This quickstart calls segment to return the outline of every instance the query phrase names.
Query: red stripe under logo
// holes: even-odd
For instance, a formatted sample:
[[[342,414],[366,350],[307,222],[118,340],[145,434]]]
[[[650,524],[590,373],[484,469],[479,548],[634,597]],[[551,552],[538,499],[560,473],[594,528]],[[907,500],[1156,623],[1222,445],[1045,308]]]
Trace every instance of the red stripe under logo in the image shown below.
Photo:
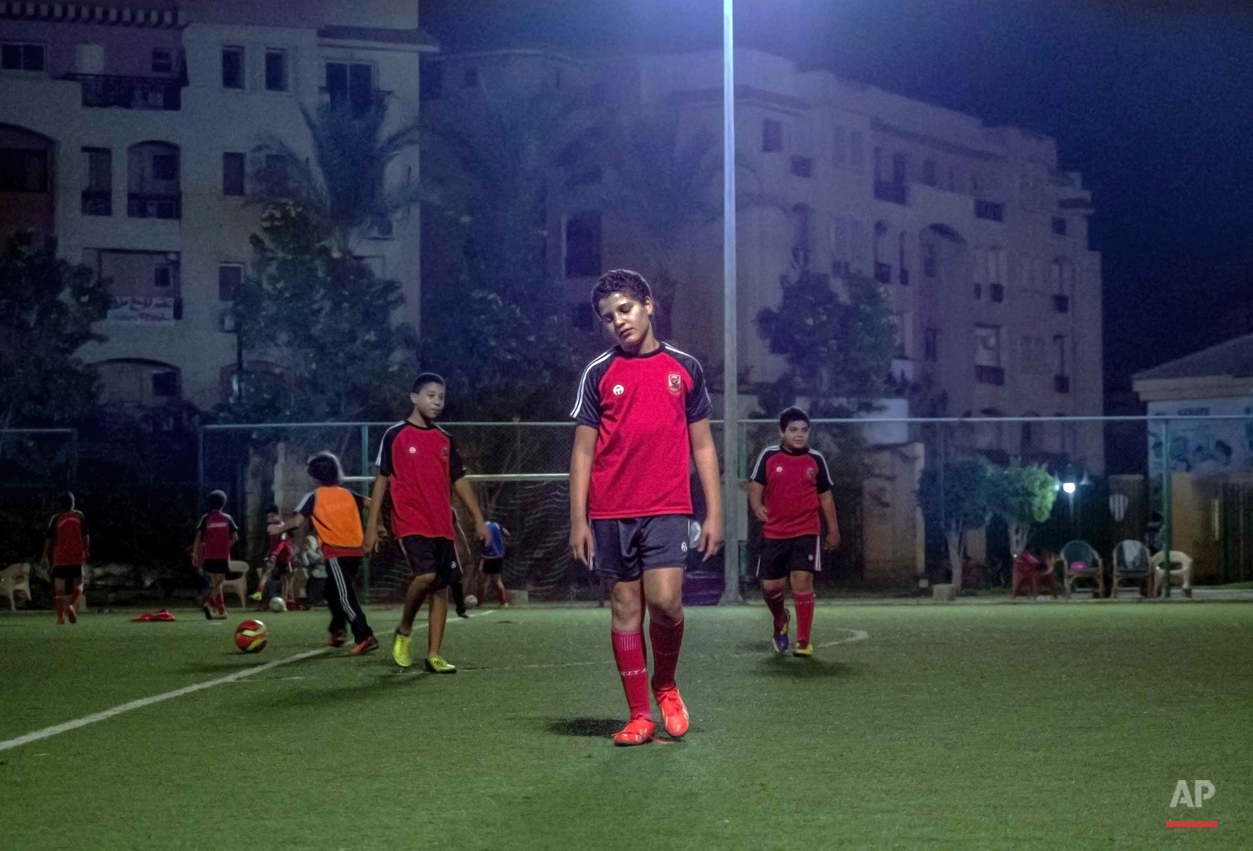
[[[1218,827],[1218,821],[1167,821],[1166,826],[1169,827]]]

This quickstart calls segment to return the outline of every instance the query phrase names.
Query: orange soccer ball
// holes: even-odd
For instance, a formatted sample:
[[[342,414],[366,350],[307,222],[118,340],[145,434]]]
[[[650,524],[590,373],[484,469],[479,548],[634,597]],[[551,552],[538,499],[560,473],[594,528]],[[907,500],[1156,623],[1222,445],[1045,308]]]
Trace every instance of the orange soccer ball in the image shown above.
[[[253,653],[261,651],[266,646],[268,638],[268,630],[260,620],[250,619],[240,623],[236,629],[234,638],[236,646],[244,653]]]

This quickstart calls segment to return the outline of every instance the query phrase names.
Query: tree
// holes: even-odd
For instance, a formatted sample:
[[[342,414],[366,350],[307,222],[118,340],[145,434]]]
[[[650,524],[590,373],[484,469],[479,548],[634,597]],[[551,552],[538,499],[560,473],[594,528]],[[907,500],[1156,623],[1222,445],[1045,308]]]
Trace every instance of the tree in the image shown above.
[[[926,469],[921,477],[919,497],[926,521],[940,527],[944,532],[952,575],[952,583],[957,591],[961,589],[963,560],[966,554],[966,531],[985,525],[989,516],[989,492],[992,473],[991,465],[981,457],[954,461]]]
[[[844,279],[844,298],[831,287],[828,277],[805,269],[793,280],[783,282],[780,308],[762,308],[757,317],[759,333],[768,342],[771,353],[785,356],[788,366],[782,376],[758,394],[764,408],[771,411],[793,403],[798,395],[812,398],[811,416],[868,409],[876,398],[881,398],[891,371],[891,359],[896,346],[896,331],[886,293],[878,283],[860,275]]]
[[[106,339],[91,327],[106,316],[111,302],[108,290],[85,265],[72,265],[56,257],[53,247],[37,247],[32,232],[10,234],[0,255],[0,384],[5,388],[0,398],[0,428],[22,425],[45,425],[73,421],[92,411],[97,402],[97,375],[75,355],[84,344]]]
[[[1004,520],[1009,528],[1011,556],[1016,557],[1025,550],[1033,524],[1047,521],[1051,515],[1057,492],[1057,480],[1041,466],[1033,465],[1028,467],[1014,466],[992,469],[988,484],[988,503],[990,512]]]

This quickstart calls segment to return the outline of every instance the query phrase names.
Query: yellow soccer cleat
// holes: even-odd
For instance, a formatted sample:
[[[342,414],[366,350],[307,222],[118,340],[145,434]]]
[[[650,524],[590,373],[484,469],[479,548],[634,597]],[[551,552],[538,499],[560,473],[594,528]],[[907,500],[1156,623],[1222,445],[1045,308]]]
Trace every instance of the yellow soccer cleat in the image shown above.
[[[813,649],[812,644],[808,643],[802,645],[798,643],[793,651],[793,655],[799,657],[813,657]]]
[[[428,672],[438,674],[455,674],[457,670],[455,666],[445,661],[440,655],[428,656],[425,660],[425,667]]]
[[[259,588],[258,590],[249,595],[249,599],[257,602],[261,601],[262,597],[262,592]]]
[[[394,638],[392,652],[393,659],[397,665],[403,668],[407,668],[411,667],[413,662],[411,653],[412,635],[404,635],[396,631]]]

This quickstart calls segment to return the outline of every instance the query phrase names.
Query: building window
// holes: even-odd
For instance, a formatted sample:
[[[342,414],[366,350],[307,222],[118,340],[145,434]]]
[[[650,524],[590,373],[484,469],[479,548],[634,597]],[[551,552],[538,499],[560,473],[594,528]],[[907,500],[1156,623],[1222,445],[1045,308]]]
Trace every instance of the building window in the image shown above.
[[[570,305],[570,323],[575,329],[583,331],[591,331],[595,329],[597,319],[588,303],[581,301]]]
[[[762,126],[762,148],[763,152],[777,152],[782,151],[784,146],[783,137],[783,126],[781,122],[770,119],[764,119]]]
[[[290,190],[289,183],[288,162],[286,156],[279,154],[270,154],[265,157],[264,171],[269,192],[279,196],[287,196]]]
[[[179,375],[177,371],[154,371],[151,376],[152,386],[152,394],[155,397],[170,398],[179,396]]]
[[[0,69],[5,70],[38,71],[45,71],[45,47],[41,44],[13,42],[3,42],[0,46]]]
[[[221,56],[222,78],[222,87],[228,89],[245,89],[245,81],[244,47],[223,47]]]
[[[478,86],[480,81],[478,68],[471,67],[464,70],[463,75],[463,88],[474,88]]]
[[[151,72],[159,74],[170,74],[173,70],[173,54],[171,50],[167,48],[154,48],[151,55]]]
[[[837,126],[834,131],[833,163],[836,168],[845,168],[847,160],[847,152],[846,147],[847,143],[846,132],[844,128]]]
[[[172,144],[161,142],[145,142],[131,146],[128,150],[128,216],[138,218],[152,218],[181,219],[181,187],[179,173],[179,149]]]
[[[47,193],[49,188],[48,163],[48,153],[44,150],[16,148],[2,148],[0,152],[0,192]]]
[[[567,220],[565,230],[565,277],[593,277],[601,274],[601,213],[597,211],[589,211],[571,215]]]
[[[1004,221],[1004,205],[980,199],[975,199],[975,215],[977,218],[1000,222]]]
[[[420,98],[424,100],[439,100],[442,96],[444,69],[443,63],[434,62],[421,65]]]
[[[923,266],[924,276],[928,278],[937,278],[938,266],[937,247],[935,243],[927,242],[923,246]]]
[[[152,155],[152,175],[155,180],[162,181],[174,181],[178,179],[178,157],[176,153],[164,153]]]
[[[791,159],[791,173],[795,176],[804,178],[808,178],[812,177],[812,159],[809,157],[794,155]]]
[[[859,131],[852,131],[850,137],[849,160],[850,166],[854,171],[861,172],[864,166],[865,155],[864,146],[864,134]]]
[[[929,362],[934,362],[938,361],[938,330],[929,328],[924,330],[924,359]]]
[[[228,152],[223,154],[222,174],[223,186],[222,193],[226,196],[243,196],[245,192],[245,173],[246,163],[245,154],[237,152]]]
[[[927,160],[923,161],[922,181],[925,185],[932,187],[937,186],[938,178],[937,163],[933,160]]]
[[[233,263],[219,264],[218,285],[218,301],[231,302],[235,300],[242,285],[244,268],[243,264]]]
[[[1054,235],[1065,236],[1067,233],[1067,220],[1063,217],[1052,217],[1052,231]]]
[[[995,303],[1000,303],[1004,301],[1004,285],[995,283],[989,285],[989,296],[991,301]]]
[[[1004,385],[1004,371],[1001,358],[1000,326],[975,325],[975,361],[977,382],[996,385]]]
[[[112,214],[111,198],[112,178],[112,158],[110,149],[85,147],[82,149],[87,180],[82,192],[81,211],[83,215],[108,216]]]
[[[275,49],[267,49],[265,57],[265,86],[267,91],[287,92],[288,86],[287,54],[285,50]]]
[[[374,102],[376,95],[375,90],[374,69],[372,65],[360,63],[327,63],[326,68],[326,90],[333,105],[349,104],[356,115],[363,114]]]

